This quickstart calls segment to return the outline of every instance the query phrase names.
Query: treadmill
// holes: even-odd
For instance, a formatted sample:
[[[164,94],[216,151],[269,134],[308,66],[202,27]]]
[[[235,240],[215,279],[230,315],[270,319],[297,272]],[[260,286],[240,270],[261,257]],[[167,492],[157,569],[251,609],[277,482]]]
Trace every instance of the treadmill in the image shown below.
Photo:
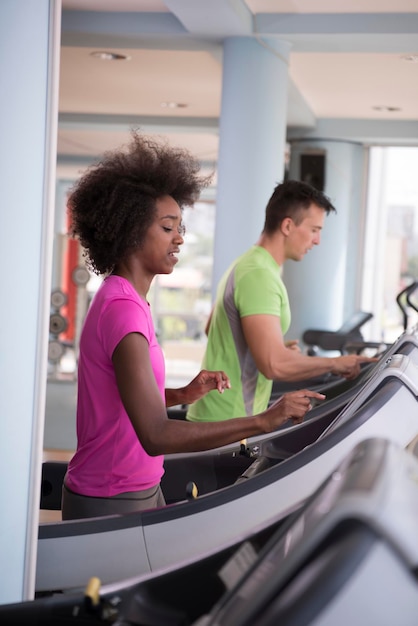
[[[162,486],[167,504],[178,502],[190,497],[196,483],[200,495],[231,485],[259,454],[259,449],[262,442],[271,439],[274,433],[257,436],[212,450],[193,453],[178,453],[165,456],[165,473],[162,478]],[[309,411],[302,423],[297,425],[284,425],[276,431],[280,435],[283,449],[287,451],[288,455],[296,453],[317,439],[364,386],[367,381],[383,366],[392,353],[405,354],[418,364],[418,331],[412,330],[401,335],[379,362],[370,364],[355,380],[348,381],[344,380],[323,390],[328,397]],[[42,466],[41,509],[59,510],[61,505],[61,489],[67,466],[67,462],[53,461],[45,461]]]
[[[350,623],[360,626],[374,624],[381,626],[411,626],[416,625],[418,605],[418,546],[416,531],[418,520],[418,462],[416,457],[386,440],[376,439],[361,442],[300,511],[289,520],[262,549],[253,563],[244,568],[237,581],[228,582],[228,568],[232,568],[231,561],[216,573],[225,581],[226,591],[207,613],[192,622],[194,626],[305,626],[332,626]],[[141,624],[132,617],[141,587],[132,595],[132,606],[127,609],[128,624]]]
[[[387,439],[373,438],[361,441],[335,466],[302,506],[283,521],[277,519],[205,554],[157,573],[139,576],[101,587],[101,580],[91,579],[83,592],[57,595],[0,607],[0,622],[6,624],[57,626],[76,624],[113,624],[117,626],[234,626],[334,626],[338,624],[393,626],[415,626],[418,607],[418,544],[415,537],[418,520],[418,461],[415,455]]]
[[[259,445],[257,453],[247,459],[251,462],[233,484],[189,500],[185,499],[162,508],[131,514],[40,525],[35,588],[37,593],[82,589],[91,576],[97,576],[106,584],[138,575],[160,571],[190,558],[203,557],[206,553],[275,518],[283,519],[303,503],[350,450],[359,442],[370,437],[383,437],[403,447],[414,444],[418,435],[418,368],[408,356],[399,354],[392,357],[384,366],[380,367],[332,424],[323,437],[318,437],[296,453],[286,447],[282,433],[278,433]]]

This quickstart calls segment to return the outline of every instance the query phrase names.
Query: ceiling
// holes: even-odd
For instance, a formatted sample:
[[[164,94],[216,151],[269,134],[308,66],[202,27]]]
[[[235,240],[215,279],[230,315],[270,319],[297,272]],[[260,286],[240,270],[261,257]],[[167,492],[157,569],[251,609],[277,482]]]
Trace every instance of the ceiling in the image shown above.
[[[381,144],[418,145],[418,0],[62,0],[62,16],[58,146],[58,167],[61,176],[73,176],[91,159],[128,141],[130,128],[136,127],[167,137],[170,143],[188,148],[204,162],[213,164],[217,159],[222,73],[222,42],[228,36],[250,36],[266,41],[274,38],[290,41],[287,136],[318,136]],[[103,60],[90,55],[101,50],[129,57],[124,60]]]

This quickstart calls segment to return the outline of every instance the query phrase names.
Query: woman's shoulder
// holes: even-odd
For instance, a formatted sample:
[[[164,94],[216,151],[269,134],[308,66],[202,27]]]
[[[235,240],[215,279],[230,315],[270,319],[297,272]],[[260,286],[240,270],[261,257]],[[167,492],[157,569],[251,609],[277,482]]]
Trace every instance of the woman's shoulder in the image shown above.
[[[147,304],[141,297],[130,282],[125,278],[115,275],[110,275],[104,279],[95,297],[104,302],[108,302],[114,300],[130,300],[135,302]]]

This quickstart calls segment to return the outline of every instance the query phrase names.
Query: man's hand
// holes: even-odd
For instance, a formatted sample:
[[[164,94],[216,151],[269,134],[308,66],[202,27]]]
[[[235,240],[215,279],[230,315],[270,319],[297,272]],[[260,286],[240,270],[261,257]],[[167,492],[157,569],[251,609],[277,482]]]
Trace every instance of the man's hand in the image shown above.
[[[361,364],[366,363],[376,362],[380,360],[380,357],[366,357],[358,355],[347,355],[345,356],[337,357],[333,358],[334,366],[331,373],[339,375],[347,379],[354,379],[360,374],[361,368]]]
[[[286,348],[299,352],[301,352],[301,351],[298,340],[286,340],[285,343]]]

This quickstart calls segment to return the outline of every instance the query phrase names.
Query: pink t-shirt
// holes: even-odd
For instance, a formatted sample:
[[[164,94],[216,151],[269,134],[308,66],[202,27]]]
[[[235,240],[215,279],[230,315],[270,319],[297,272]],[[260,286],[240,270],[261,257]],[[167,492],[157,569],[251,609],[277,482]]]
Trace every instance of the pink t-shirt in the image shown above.
[[[107,497],[126,492],[146,489],[159,483],[163,472],[163,456],[150,457],[144,450],[136,434],[119,396],[112,361],[112,354],[123,337],[132,332],[139,332],[148,340],[150,358],[156,381],[162,397],[165,402],[165,369],[162,351],[157,341],[149,305],[146,300],[142,299],[126,279],[116,276],[109,276],[103,282],[90,305],[81,334],[78,369],[77,434],[77,450],[69,465],[65,484],[76,493],[89,496]]]

